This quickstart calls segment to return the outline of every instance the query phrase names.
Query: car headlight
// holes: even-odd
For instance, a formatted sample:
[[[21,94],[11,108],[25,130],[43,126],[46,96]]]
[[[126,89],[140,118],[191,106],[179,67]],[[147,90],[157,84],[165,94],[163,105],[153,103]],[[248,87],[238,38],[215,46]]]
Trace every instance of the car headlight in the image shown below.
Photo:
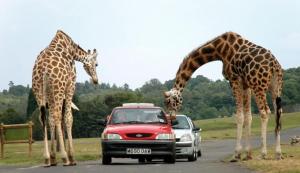
[[[121,140],[122,138],[119,134],[109,133],[107,134],[102,134],[102,139],[107,140]]]
[[[157,140],[174,140],[175,138],[175,134],[163,133],[162,134],[158,134],[156,137]]]
[[[192,141],[192,138],[190,134],[185,134],[181,136],[180,141],[181,142],[188,142]]]

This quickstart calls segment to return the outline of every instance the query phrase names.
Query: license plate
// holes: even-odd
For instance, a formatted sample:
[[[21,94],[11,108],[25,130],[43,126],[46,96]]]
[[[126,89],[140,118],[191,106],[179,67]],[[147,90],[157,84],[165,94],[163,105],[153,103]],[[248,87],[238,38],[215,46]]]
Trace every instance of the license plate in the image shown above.
[[[126,154],[151,154],[151,149],[143,148],[127,148],[126,150]]]

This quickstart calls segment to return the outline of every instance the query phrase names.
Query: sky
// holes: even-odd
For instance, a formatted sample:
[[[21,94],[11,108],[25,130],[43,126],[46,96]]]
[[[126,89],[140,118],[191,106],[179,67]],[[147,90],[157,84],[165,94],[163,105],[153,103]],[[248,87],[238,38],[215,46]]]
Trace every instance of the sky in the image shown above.
[[[191,51],[197,47],[225,32],[230,31],[238,33],[245,38],[272,51],[284,69],[300,67],[300,1],[293,0],[183,0],[78,0],[0,0],[0,91],[8,88],[9,81],[13,81],[15,85],[31,85],[32,68],[39,52],[48,46],[58,29],[62,30],[84,49],[98,49],[98,65],[97,72],[100,82],[115,84],[122,87],[126,82],[133,89],[138,88],[151,79],[156,78],[163,82],[174,79],[179,66],[185,56]],[[211,62],[198,69],[192,76],[202,75],[212,80],[222,79],[222,62]],[[77,82],[83,82],[89,79],[80,62],[76,62]]]

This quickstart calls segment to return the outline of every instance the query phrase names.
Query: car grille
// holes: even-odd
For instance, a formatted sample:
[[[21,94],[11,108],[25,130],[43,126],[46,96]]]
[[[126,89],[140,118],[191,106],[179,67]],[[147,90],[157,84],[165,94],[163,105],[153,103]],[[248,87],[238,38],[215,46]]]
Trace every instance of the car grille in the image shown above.
[[[127,137],[132,138],[143,138],[152,136],[152,134],[150,133],[130,133],[126,134]]]
[[[111,144],[110,143],[109,148],[115,151],[122,151],[127,149],[125,148],[150,148],[153,150],[151,151],[156,151],[169,150],[170,146],[169,148],[168,144],[153,144],[155,143],[150,144],[146,144],[130,143],[113,143],[115,144]]]

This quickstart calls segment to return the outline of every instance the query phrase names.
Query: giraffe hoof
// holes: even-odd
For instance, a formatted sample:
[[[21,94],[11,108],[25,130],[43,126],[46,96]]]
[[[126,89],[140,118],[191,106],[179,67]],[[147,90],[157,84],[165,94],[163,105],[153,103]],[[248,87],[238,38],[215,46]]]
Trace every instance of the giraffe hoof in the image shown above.
[[[248,153],[247,151],[247,156],[243,159],[244,161],[251,160],[253,159],[252,154],[250,151]]]
[[[284,158],[281,153],[276,153],[275,158],[277,160],[283,160]]]
[[[70,156],[68,157],[70,162],[70,166],[74,166],[78,164],[76,162],[73,157],[74,156]]]
[[[263,160],[267,160],[267,155],[263,153],[262,152],[260,159]]]
[[[46,168],[51,166],[50,159],[45,159],[45,163],[43,167],[45,167]]]
[[[50,156],[50,160],[51,166],[57,166],[56,157],[54,156]]]
[[[70,166],[70,163],[68,159],[66,158],[62,158],[63,164],[63,166]]]
[[[241,154],[240,153],[238,154],[233,156],[233,158],[229,161],[232,162],[237,162],[241,160]]]
[[[244,161],[252,160],[253,159],[251,155],[247,155],[243,160]]]

